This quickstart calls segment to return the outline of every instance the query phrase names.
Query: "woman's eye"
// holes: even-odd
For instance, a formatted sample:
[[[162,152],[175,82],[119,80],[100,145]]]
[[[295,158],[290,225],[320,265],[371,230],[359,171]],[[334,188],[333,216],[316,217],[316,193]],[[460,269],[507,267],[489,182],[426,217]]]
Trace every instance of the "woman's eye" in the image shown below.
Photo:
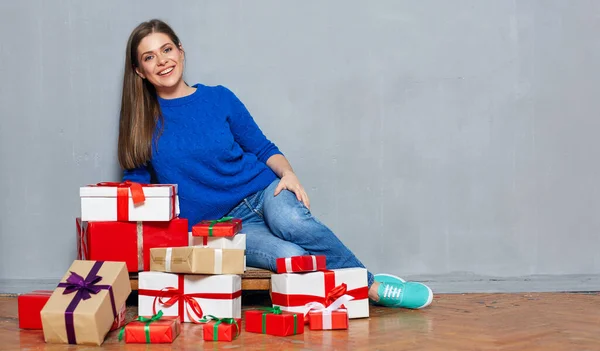
[[[149,55],[145,57],[144,60],[144,61],[148,61],[152,59],[153,56]]]
[[[163,51],[166,53],[171,51],[173,49],[170,47],[167,48]]]

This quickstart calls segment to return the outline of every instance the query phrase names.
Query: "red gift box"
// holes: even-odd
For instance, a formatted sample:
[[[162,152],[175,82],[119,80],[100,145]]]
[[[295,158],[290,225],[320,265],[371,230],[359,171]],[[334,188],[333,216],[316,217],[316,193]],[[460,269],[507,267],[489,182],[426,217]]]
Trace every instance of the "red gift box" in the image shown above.
[[[307,255],[303,256],[296,256],[284,258],[276,258],[277,273],[307,272],[316,271],[322,271],[326,270],[326,257],[322,255],[314,256],[316,255]]]
[[[207,316],[213,319],[203,326],[203,339],[206,341],[231,341],[235,339],[240,334],[241,330],[241,318],[227,318],[221,319],[211,316]]]
[[[343,309],[339,309],[335,311],[313,311],[309,312],[308,316],[309,322],[309,326],[310,330],[327,330],[344,329],[348,329],[349,318],[348,317],[347,310]]]
[[[158,314],[150,318],[140,317],[136,320],[131,322],[124,327],[124,329],[119,336],[119,340],[124,338],[126,343],[172,343],[180,333],[181,325],[178,317],[162,317],[162,310]]]
[[[125,262],[129,272],[149,271],[150,248],[188,246],[189,240],[188,223],[187,219],[177,218],[167,222],[83,222],[77,217],[78,239],[78,259],[102,261],[118,261]]]
[[[40,313],[42,309],[52,294],[53,290],[37,290],[27,293],[18,296],[18,306],[19,328],[24,329],[42,329],[42,325]]]
[[[233,236],[239,232],[242,228],[242,220],[240,219],[229,217],[224,217],[218,220],[205,220],[198,223],[192,227],[192,235],[195,236],[218,237],[229,237]]]
[[[259,333],[277,336],[285,336],[303,334],[304,330],[304,320],[302,314],[283,312],[277,307],[261,310],[250,310],[245,312],[245,331],[250,332]]]
[[[110,331],[116,330],[116,329],[120,328],[125,325],[126,309],[126,303],[123,303],[123,304],[121,308],[118,312],[118,314],[114,321]]]

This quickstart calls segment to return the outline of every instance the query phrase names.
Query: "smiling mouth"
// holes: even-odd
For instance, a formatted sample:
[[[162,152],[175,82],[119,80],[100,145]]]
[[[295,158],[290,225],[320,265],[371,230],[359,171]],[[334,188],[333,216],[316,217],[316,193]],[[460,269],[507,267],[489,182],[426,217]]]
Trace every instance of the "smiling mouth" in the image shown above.
[[[168,75],[170,73],[174,70],[174,67],[170,67],[158,73],[158,75],[163,76]]]

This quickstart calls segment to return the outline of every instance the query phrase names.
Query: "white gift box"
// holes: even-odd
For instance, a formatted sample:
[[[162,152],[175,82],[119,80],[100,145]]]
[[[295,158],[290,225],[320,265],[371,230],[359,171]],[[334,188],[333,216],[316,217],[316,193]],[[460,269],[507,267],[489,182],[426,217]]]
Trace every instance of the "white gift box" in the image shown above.
[[[193,318],[197,320],[206,315],[212,315],[218,318],[241,318],[241,277],[237,275],[191,275],[157,272],[140,272],[138,276],[138,316],[151,316],[161,310],[165,316],[179,316],[181,322],[191,322],[188,312],[192,313]],[[197,316],[186,299],[191,299],[196,300],[202,312],[202,316]],[[171,307],[165,307],[160,301],[167,302],[173,296],[178,296],[177,300]],[[160,300],[157,296],[162,296]]]
[[[367,271],[365,268],[344,268],[325,271],[302,273],[295,273],[273,274],[271,277],[273,306],[279,306],[281,310],[306,314],[308,310],[306,304],[312,302],[319,302],[325,304],[327,296],[334,291],[340,292],[342,284],[346,284],[346,294],[355,298],[344,305],[348,311],[348,318],[361,318],[369,316],[368,288]]]
[[[233,236],[229,237],[208,237],[192,236],[191,232],[189,232],[189,246],[199,246],[212,248],[219,249],[239,249],[246,250],[246,234],[239,233]]]
[[[146,201],[138,205],[134,204],[130,188],[124,188],[127,193],[127,199],[122,201],[118,196],[119,191],[116,184],[113,186],[105,186],[91,185],[80,187],[81,209],[81,217],[82,221],[169,221],[179,215],[179,204],[176,184],[158,184],[146,185],[142,187]]]

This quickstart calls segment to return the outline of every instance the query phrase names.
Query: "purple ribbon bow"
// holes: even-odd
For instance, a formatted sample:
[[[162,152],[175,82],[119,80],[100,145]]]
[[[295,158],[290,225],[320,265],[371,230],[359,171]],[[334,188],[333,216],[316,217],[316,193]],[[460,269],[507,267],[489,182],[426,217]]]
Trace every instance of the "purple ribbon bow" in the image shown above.
[[[79,292],[83,301],[91,298],[90,294],[96,294],[101,291],[101,287],[94,285],[102,280],[102,277],[95,275],[90,277],[88,276],[85,280],[83,277],[72,271],[71,270],[71,275],[67,279],[67,283],[61,283],[66,285],[63,294],[70,294],[74,292]]]
[[[71,275],[67,279],[67,283],[59,283],[57,286],[65,288],[63,295],[75,293],[75,295],[65,311],[65,323],[67,334],[68,344],[77,344],[76,339],[74,325],[74,311],[81,300],[86,300],[91,298],[91,294],[96,294],[104,289],[108,290],[111,302],[114,317],[118,316],[117,315],[113,291],[111,285],[98,285],[96,284],[102,280],[102,277],[97,275],[104,261],[96,261],[85,279],[81,276],[70,270]]]

